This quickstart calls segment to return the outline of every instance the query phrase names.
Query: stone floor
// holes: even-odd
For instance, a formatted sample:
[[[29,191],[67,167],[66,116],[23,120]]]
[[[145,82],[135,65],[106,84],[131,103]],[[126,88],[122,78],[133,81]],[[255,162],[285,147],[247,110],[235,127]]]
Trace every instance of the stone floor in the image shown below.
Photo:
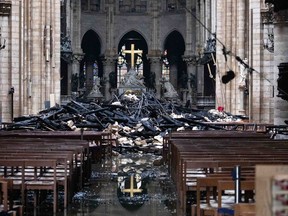
[[[120,215],[127,216],[131,215],[136,216],[176,216],[176,205],[177,199],[175,191],[175,186],[170,179],[167,171],[167,167],[163,165],[159,165],[162,157],[157,155],[138,152],[136,153],[127,152],[113,157],[113,160],[109,159],[92,165],[92,172],[90,180],[81,191],[77,192],[73,198],[73,202],[67,210],[58,212],[56,216],[89,216]],[[41,207],[27,214],[37,216],[51,215],[51,211],[49,211],[49,202]],[[124,191],[131,188],[138,189],[138,192]],[[133,182],[131,181],[133,177]]]

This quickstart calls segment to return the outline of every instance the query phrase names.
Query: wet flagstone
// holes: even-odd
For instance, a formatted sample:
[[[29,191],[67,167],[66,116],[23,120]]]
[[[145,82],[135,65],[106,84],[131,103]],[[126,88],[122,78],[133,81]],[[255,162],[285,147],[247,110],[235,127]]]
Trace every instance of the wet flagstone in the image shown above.
[[[176,205],[177,199],[175,191],[175,186],[170,179],[167,171],[167,167],[163,164],[159,165],[162,157],[158,155],[143,153],[139,152],[135,153],[126,152],[112,158],[92,165],[92,170],[91,177],[82,190],[77,192],[73,197],[72,202],[67,210],[62,210],[57,213],[57,216],[98,216],[109,215],[114,216],[118,215],[127,216],[131,215],[136,216],[176,216]],[[37,216],[51,215],[48,206],[43,205],[39,208],[27,214]]]
[[[162,158],[152,154],[130,153],[126,153],[113,158],[112,164],[107,160],[104,166],[103,163],[93,165],[93,169],[89,184],[74,196],[72,207],[68,214],[71,215],[140,215],[161,215],[165,216],[176,215],[175,205],[176,201],[176,195],[174,185],[170,180],[166,167],[162,165],[160,166],[154,166],[153,162]],[[133,190],[131,190],[131,178],[133,178]],[[137,191],[138,188],[138,192],[130,192],[133,191]],[[126,192],[122,191],[129,190]]]

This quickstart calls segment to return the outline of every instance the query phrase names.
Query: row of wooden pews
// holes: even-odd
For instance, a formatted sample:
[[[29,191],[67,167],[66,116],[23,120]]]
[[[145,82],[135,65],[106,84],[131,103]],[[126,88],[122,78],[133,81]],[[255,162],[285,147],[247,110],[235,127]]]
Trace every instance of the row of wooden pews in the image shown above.
[[[105,146],[105,154],[111,154],[112,148],[111,134],[104,132],[86,132],[82,133],[78,132],[62,131],[49,132],[39,131],[22,131],[12,132],[6,131],[0,133],[0,182],[4,189],[1,198],[2,210],[6,212],[15,208],[13,198],[15,198],[15,194],[19,194],[21,206],[25,207],[27,202],[27,191],[34,191],[34,206],[36,207],[45,192],[50,191],[53,195],[53,212],[56,213],[59,207],[59,199],[58,195],[60,190],[64,193],[64,204],[63,208],[67,207],[72,198],[73,194],[83,186],[83,182],[87,180],[90,176],[91,170],[91,159],[96,160],[102,157],[103,152],[99,146]],[[16,214],[21,216],[24,212],[21,210],[22,213]]]
[[[245,209],[249,209],[249,215],[255,215],[250,209],[255,209],[254,205],[255,179],[255,166],[259,164],[288,164],[288,142],[285,140],[272,140],[268,134],[251,131],[229,131],[209,130],[207,131],[189,131],[177,132],[170,134],[166,147],[166,155],[164,155],[173,181],[175,182],[179,201],[177,208],[177,215],[189,215],[196,216],[209,215],[213,216],[220,215],[242,215],[238,212]],[[227,191],[235,191],[235,178],[232,174],[236,167],[241,167],[241,178],[239,182],[241,192],[245,192],[240,198],[240,202],[251,202],[246,205],[241,204],[234,205],[235,193],[232,197],[225,196]],[[194,193],[196,197],[195,202],[191,207],[187,205],[187,194]]]

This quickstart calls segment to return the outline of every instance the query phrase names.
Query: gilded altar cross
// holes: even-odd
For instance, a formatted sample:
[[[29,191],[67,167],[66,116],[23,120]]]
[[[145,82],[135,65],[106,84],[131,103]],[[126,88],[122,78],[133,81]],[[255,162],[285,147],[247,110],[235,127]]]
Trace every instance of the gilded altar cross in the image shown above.
[[[135,50],[135,45],[133,44],[131,44],[131,50],[124,50],[123,53],[126,53],[131,54],[131,68],[134,69],[134,65],[135,55],[138,54],[142,54],[142,50]]]
[[[130,188],[128,189],[122,189],[122,192],[130,193],[130,197],[133,197],[134,195],[134,193],[141,193],[143,189],[134,189],[134,177],[132,174],[130,177]]]

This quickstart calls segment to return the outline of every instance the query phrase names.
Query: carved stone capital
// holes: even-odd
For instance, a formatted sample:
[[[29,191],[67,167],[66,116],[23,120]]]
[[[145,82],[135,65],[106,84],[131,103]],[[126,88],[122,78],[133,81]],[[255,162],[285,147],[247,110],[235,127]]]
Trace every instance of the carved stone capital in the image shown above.
[[[282,10],[274,14],[275,18],[275,21],[273,22],[278,23],[287,23],[288,21],[288,10]]]
[[[73,53],[72,55],[73,57],[73,61],[77,61],[79,63],[82,61],[85,55],[84,53],[76,52],[78,53]]]
[[[275,18],[273,10],[270,6],[269,8],[265,9],[262,9],[261,12],[262,23],[265,24],[269,24],[274,22]]]
[[[117,59],[117,57],[115,56],[102,56],[101,60],[102,60],[104,66],[113,65],[116,63]]]
[[[187,54],[186,56],[182,56],[183,61],[186,62],[187,66],[191,65],[195,65],[193,66],[197,65],[198,61],[198,57],[195,55],[190,55],[188,56]]]
[[[149,60],[151,64],[156,64],[161,62],[162,58],[161,56],[149,55],[147,55],[147,59]]]

